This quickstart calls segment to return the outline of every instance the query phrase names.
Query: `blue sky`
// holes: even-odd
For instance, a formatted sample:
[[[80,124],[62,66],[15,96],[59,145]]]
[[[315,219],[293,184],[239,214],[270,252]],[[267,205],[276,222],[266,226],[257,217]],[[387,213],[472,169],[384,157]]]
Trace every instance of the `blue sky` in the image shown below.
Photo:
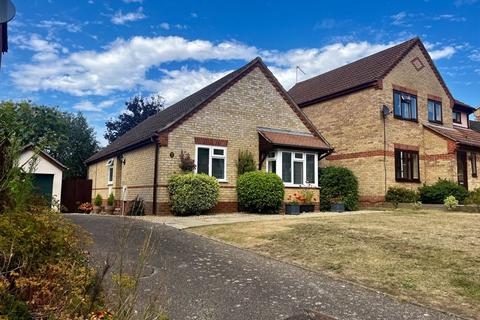
[[[422,39],[455,97],[475,106],[480,106],[480,0],[424,1],[237,1],[179,1],[127,0],[104,1],[92,0],[65,1],[14,0],[18,14],[9,27],[10,51],[4,56],[0,76],[0,99],[27,99],[39,104],[58,106],[64,110],[84,112],[103,145],[104,121],[124,110],[124,102],[136,94],[148,95],[159,94],[165,98],[167,106],[260,55],[284,86],[288,89],[295,83],[295,66],[300,66],[307,74],[299,76],[302,80],[324,72],[418,35]]]

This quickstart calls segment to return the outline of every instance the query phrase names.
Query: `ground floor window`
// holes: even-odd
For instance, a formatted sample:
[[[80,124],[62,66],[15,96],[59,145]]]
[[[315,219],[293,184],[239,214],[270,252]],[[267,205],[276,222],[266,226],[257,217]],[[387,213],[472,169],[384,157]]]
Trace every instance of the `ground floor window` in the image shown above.
[[[395,149],[395,172],[396,180],[402,182],[420,182],[419,171],[419,155],[418,151],[414,151],[406,150]]]
[[[318,154],[313,153],[298,151],[277,150],[268,154],[266,168],[268,172],[272,172],[278,174],[282,179],[286,187],[287,186],[299,186],[312,185],[317,186],[318,184],[317,178],[318,168],[317,164],[318,162]]]
[[[472,177],[476,177],[478,176],[477,169],[477,158],[476,153],[472,152],[471,155],[471,161],[472,173]]]
[[[220,181],[226,181],[226,157],[227,151],[225,147],[224,147],[197,145],[196,148],[196,173],[203,173],[215,177]]]
[[[108,160],[106,165],[107,167],[107,184],[109,185],[113,184],[114,170],[114,161],[115,160],[112,159]]]

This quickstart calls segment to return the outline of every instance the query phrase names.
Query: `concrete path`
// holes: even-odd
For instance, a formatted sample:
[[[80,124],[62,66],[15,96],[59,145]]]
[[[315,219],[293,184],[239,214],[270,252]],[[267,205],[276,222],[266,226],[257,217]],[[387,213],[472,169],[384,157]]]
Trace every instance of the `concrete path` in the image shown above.
[[[326,212],[321,212],[305,213],[298,215],[261,214],[241,213],[215,214],[210,215],[188,216],[184,217],[178,216],[149,216],[131,217],[131,218],[165,225],[173,227],[177,229],[183,229],[209,225],[224,224],[257,221],[275,221],[289,219],[302,219],[316,217],[322,217],[334,215],[347,215],[367,213],[372,211],[357,211],[353,212],[336,213]]]
[[[317,273],[307,271],[301,268],[257,255],[251,252],[213,241],[197,235],[160,224],[151,223],[144,221],[111,216],[77,215],[71,215],[67,217],[92,233],[94,243],[91,248],[91,253],[100,265],[106,256],[118,254],[118,231],[122,229],[124,221],[130,226],[131,230],[128,241],[127,256],[128,261],[135,261],[146,234],[152,229],[155,243],[155,251],[149,262],[150,273],[142,280],[141,287],[145,295],[143,302],[157,296],[172,320],[203,319],[207,320],[294,319],[416,319],[459,319],[454,316],[411,304],[399,302],[383,294],[376,292]]]

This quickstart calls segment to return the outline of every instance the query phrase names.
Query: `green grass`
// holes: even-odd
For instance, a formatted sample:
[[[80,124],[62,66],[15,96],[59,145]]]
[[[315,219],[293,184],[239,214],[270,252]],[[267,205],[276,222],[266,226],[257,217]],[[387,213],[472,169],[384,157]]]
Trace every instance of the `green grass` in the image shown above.
[[[328,217],[270,222],[266,221],[196,228],[191,231],[213,237],[243,247],[252,249],[262,254],[298,264],[314,270],[325,272],[333,276],[356,282],[396,296],[400,299],[414,301],[469,316],[478,316],[480,312],[480,215],[474,214],[428,211],[396,210],[355,215],[330,216]]]

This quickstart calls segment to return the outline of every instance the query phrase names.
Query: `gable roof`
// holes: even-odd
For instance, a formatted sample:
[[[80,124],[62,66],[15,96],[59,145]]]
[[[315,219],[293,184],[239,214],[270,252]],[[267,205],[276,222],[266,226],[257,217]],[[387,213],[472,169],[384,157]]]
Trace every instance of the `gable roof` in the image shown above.
[[[191,115],[207,104],[256,67],[260,68],[277,90],[292,108],[306,126],[313,134],[327,143],[303,112],[280,84],[263,62],[259,56],[242,67],[230,73],[225,76],[158,113],[148,118],[118,138],[110,144],[86,160],[86,163],[92,163],[120,153],[152,142],[156,135],[163,132],[168,132],[180,124]]]
[[[39,154],[46,160],[53,164],[54,165],[58,168],[62,170],[62,171],[68,169],[68,167],[66,166],[46,152],[42,150],[40,150]],[[23,147],[22,152],[24,152],[30,150],[34,152],[36,151],[35,148],[35,146],[31,143],[30,143]]]
[[[319,139],[312,134],[307,133],[303,132],[297,132],[286,130],[282,130],[262,127],[258,127],[257,130],[261,137],[268,143],[272,145],[285,147],[296,148],[303,148],[315,150],[321,150],[328,151],[332,148],[321,139]]]
[[[456,126],[452,128],[430,124],[424,124],[424,126],[432,131],[436,132],[436,133],[445,137],[453,141],[462,146],[471,147],[480,149],[480,132],[467,128]]]
[[[381,86],[380,81],[417,45],[424,54],[429,64],[449,97],[453,100],[449,90],[420,39],[417,37],[343,66],[312,78],[298,83],[289,90],[289,93],[295,101],[301,107],[340,96],[370,87]]]
[[[468,114],[475,112],[476,110],[476,108],[465,103],[456,99],[454,101],[454,109],[458,109],[460,111],[470,113]]]

